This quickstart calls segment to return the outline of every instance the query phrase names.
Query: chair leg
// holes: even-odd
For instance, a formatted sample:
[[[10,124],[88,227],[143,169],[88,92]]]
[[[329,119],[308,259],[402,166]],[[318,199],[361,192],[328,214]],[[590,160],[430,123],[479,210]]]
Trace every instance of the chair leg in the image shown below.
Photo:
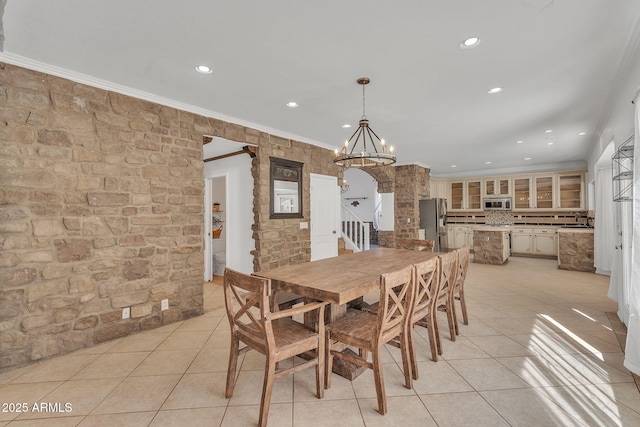
[[[331,353],[331,339],[329,333],[326,333],[325,346],[325,386],[324,384],[325,389],[329,389],[331,386],[331,381],[333,360],[333,356]]]
[[[320,336],[318,342],[318,347],[316,351],[317,358],[316,373],[316,393],[318,398],[321,399],[324,397],[325,383],[326,372],[325,371],[325,340],[323,336]]]
[[[411,367],[412,376],[414,380],[418,380],[419,374],[418,372],[417,359],[415,347],[415,335],[414,326],[412,325],[409,329],[409,338],[408,342]]]
[[[429,313],[427,321],[428,323],[427,329],[428,328],[429,339],[431,351],[432,359],[436,363],[438,359],[438,354],[443,354],[439,348],[440,344],[439,343],[439,338],[437,337],[438,333],[437,328],[437,324],[435,318],[434,312],[433,311]]]
[[[225,397],[228,398],[232,397],[236,378],[237,360],[238,359],[239,341],[237,335],[232,332],[230,352],[226,384],[225,393]]]
[[[412,359],[414,360],[416,359],[412,357],[410,349],[412,346],[410,343],[410,333],[408,330],[400,334],[402,335],[400,337],[402,360],[403,364],[403,369],[405,380],[405,387],[411,390],[412,386]]]
[[[267,424],[270,402],[274,379],[274,376],[276,368],[276,363],[272,359],[267,356],[267,359],[265,365],[265,371],[262,395],[258,425],[260,427],[266,427]]]
[[[449,329],[450,337],[451,341],[455,341],[456,339],[456,325],[455,314],[453,304],[450,299],[447,303],[446,308],[447,318]]]
[[[383,415],[385,415],[387,411],[386,395],[382,368],[382,364],[380,359],[381,355],[381,348],[378,344],[378,347],[372,351],[373,371],[374,375],[374,379],[377,397],[378,407],[378,412]]]
[[[461,288],[459,292],[459,299],[462,313],[463,317],[463,323],[468,326],[468,318],[463,288]]]
[[[432,318],[432,322],[434,331],[435,339],[438,355],[442,355],[442,348],[440,335],[438,323],[437,318],[437,313],[434,309],[434,312]]]

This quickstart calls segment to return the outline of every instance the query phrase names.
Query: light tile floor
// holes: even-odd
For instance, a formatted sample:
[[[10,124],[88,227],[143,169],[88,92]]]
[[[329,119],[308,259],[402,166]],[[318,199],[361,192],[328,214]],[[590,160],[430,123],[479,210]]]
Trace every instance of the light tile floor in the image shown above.
[[[420,376],[411,390],[404,388],[398,349],[386,348],[384,368],[389,410],[385,417],[377,414],[373,377],[370,370],[352,382],[335,376],[322,401],[314,397],[314,373],[312,369],[275,381],[269,419],[269,426],[565,426],[640,426],[640,396],[632,375],[622,366],[623,358],[618,339],[624,332],[609,313],[617,310],[616,304],[606,298],[609,278],[592,274],[558,270],[554,261],[513,257],[505,267],[471,264],[466,287],[471,324],[461,326],[461,334],[455,342],[449,340],[445,317],[441,317],[444,353],[438,362],[431,361],[425,329],[417,328]],[[229,344],[229,330],[219,281],[205,284],[205,312],[203,316],[127,337],[0,375],[0,426],[247,426],[256,425],[263,375],[263,357],[250,352],[240,360],[240,370],[233,398],[223,397]],[[34,412],[33,405],[38,402],[72,404],[69,412]],[[27,403],[27,413],[15,413],[14,403]]]

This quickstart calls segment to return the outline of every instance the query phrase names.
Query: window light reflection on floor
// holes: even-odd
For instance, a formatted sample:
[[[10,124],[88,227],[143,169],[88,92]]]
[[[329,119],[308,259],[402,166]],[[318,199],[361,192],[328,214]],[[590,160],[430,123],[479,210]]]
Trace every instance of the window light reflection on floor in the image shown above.
[[[566,334],[600,360],[604,362],[604,358],[601,352],[577,335],[563,325],[556,321],[556,320],[545,314],[541,314],[540,316]]]

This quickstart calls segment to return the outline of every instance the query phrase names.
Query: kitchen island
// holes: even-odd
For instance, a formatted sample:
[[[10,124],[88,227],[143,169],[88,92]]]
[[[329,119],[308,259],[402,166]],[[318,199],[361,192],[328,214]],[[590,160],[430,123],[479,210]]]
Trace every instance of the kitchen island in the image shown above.
[[[510,227],[487,225],[474,227],[473,234],[473,249],[474,255],[473,262],[478,263],[501,265],[507,262],[510,254],[509,240],[510,238]]]
[[[591,272],[595,272],[594,259],[594,228],[588,228],[561,227],[557,229],[558,241],[558,268],[568,270]]]

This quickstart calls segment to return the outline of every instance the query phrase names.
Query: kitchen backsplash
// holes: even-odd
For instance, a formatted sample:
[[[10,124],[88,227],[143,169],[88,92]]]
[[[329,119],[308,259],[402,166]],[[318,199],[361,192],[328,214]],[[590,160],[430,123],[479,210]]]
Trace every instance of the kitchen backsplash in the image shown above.
[[[514,221],[514,217],[512,213],[508,211],[485,211],[485,223],[491,225],[498,225],[496,224],[505,225],[513,225]]]

